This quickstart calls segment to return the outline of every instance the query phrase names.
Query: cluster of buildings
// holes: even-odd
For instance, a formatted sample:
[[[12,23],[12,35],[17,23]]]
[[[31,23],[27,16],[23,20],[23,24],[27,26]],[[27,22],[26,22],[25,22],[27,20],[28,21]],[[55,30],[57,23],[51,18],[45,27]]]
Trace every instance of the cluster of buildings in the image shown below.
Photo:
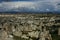
[[[39,15],[34,15],[36,14],[32,15],[26,14],[28,15],[17,15],[19,16],[15,15],[11,15],[13,16],[9,15],[10,16],[5,15],[3,16],[2,14],[0,17],[0,40],[15,40],[14,37],[14,36],[19,37],[26,40],[52,40],[52,35],[51,34],[55,32],[56,31],[58,32],[55,34],[60,35],[60,21],[59,23],[60,19],[59,16],[54,15],[56,16],[49,16],[49,17],[44,15],[44,17],[42,14],[42,17],[39,13]],[[18,39],[17,38],[17,40],[18,40]],[[19,40],[20,40],[20,39],[19,38]]]

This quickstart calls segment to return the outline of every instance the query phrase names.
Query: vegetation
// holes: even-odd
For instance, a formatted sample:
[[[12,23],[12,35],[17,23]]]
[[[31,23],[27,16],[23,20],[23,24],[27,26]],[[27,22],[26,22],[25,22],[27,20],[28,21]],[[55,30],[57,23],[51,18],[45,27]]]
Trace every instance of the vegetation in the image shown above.
[[[60,36],[56,34],[52,34],[52,40],[60,40]]]

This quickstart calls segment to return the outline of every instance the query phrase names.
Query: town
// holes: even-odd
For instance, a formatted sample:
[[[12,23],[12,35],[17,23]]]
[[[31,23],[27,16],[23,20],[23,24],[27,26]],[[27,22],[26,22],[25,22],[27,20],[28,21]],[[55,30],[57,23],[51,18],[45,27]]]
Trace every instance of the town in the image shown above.
[[[60,40],[60,14],[0,14],[0,40]]]

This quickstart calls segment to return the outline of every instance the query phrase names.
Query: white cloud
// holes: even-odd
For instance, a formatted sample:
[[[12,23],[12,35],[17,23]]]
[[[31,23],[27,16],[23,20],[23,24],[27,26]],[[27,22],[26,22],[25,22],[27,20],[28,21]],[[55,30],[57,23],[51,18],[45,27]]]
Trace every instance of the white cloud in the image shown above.
[[[4,11],[13,9],[17,10],[22,8],[22,7],[26,8],[35,9],[35,4],[37,3],[33,2],[2,2],[4,3],[0,3],[1,6],[0,6],[1,9],[5,10],[3,9],[7,9]],[[1,7],[2,6],[2,8]]]
[[[50,2],[60,2],[60,0],[39,0],[39,1]]]
[[[37,2],[25,2],[27,1],[23,2],[22,1],[20,2],[4,2],[0,3],[0,11],[24,11],[22,10],[27,11],[50,11],[55,9],[56,11],[56,2],[39,2],[41,1]]]

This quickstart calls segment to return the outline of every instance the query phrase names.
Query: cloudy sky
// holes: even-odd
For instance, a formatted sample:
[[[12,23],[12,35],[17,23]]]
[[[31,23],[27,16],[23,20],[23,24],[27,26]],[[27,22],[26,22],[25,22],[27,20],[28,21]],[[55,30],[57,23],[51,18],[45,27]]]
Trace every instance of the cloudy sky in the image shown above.
[[[0,12],[55,12],[53,11],[59,12],[60,10],[60,0],[0,0]]]

